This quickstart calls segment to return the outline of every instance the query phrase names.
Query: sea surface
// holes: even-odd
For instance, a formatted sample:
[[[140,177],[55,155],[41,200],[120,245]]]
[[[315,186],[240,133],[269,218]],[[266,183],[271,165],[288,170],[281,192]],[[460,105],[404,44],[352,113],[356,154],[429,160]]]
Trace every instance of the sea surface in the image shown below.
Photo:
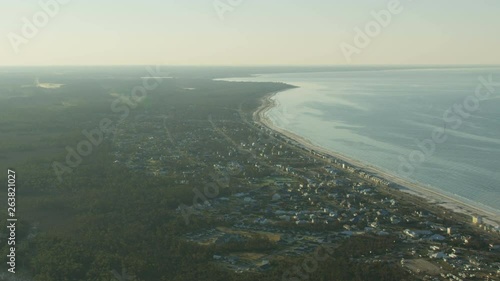
[[[500,67],[474,67],[434,68],[430,67],[416,69],[364,68],[343,69],[329,72],[285,73],[258,75],[254,77],[223,79],[228,81],[281,82],[299,86],[298,88],[278,93],[273,98],[278,105],[266,113],[275,125],[303,137],[324,148],[357,160],[410,181],[418,183],[460,200],[487,209],[500,211]],[[481,81],[493,80],[496,86]]]

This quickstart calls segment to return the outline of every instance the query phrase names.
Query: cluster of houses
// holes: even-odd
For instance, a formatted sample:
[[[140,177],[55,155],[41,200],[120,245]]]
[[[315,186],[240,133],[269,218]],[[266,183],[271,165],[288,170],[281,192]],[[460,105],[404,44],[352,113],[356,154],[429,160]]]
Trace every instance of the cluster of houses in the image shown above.
[[[236,122],[224,124],[218,128],[215,122],[194,122],[180,126],[182,130],[159,119],[140,119],[117,132],[114,142],[116,163],[157,176],[168,175],[175,179],[175,183],[187,185],[205,180],[213,173],[226,180],[224,186],[230,191],[198,206],[198,215],[206,216],[225,225],[231,225],[233,230],[255,233],[264,233],[280,236],[276,244],[280,250],[250,260],[235,254],[215,254],[213,259],[238,272],[249,270],[265,270],[270,267],[272,258],[281,255],[289,256],[306,254],[324,243],[334,243],[358,235],[392,236],[402,245],[411,244],[415,249],[415,253],[395,250],[386,257],[426,258],[431,262],[445,262],[455,269],[453,276],[467,280],[471,274],[482,275],[475,272],[467,273],[467,269],[488,268],[486,272],[493,273],[497,271],[494,264],[487,266],[488,259],[471,262],[470,251],[444,245],[450,244],[467,246],[473,239],[469,231],[460,226],[449,225],[436,215],[401,203],[379,191],[391,185],[388,181],[336,159],[331,159],[313,151],[304,152],[305,147],[259,126],[257,131]],[[196,243],[222,245],[230,243],[245,243],[245,235],[224,232],[214,228],[186,235],[188,240]],[[482,218],[475,217],[473,223],[483,226]],[[492,245],[486,251],[493,253],[498,250],[498,246]],[[460,276],[468,273],[466,278]]]

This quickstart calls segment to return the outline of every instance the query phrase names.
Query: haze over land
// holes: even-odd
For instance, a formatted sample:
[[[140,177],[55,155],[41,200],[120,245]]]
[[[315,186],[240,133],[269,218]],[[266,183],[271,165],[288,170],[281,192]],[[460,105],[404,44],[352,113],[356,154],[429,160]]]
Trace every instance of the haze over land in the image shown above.
[[[500,278],[499,132],[500,82],[500,1],[492,0],[384,0],[181,0],[107,1],[89,0],[2,0],[0,7],[0,181],[4,186],[0,199],[0,260],[0,281],[194,281],[272,281],[337,280],[354,281],[495,280]]]

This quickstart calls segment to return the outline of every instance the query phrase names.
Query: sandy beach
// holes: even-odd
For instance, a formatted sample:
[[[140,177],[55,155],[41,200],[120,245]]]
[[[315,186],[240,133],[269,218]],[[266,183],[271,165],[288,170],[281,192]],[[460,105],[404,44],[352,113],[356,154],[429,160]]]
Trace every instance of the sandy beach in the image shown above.
[[[483,216],[483,223],[496,227],[500,227],[500,211],[484,208],[465,202],[459,200],[450,196],[428,188],[420,184],[408,181],[374,167],[366,164],[359,161],[321,147],[312,143],[308,140],[298,135],[275,126],[272,121],[267,116],[267,112],[277,104],[273,98],[276,93],[272,93],[261,100],[262,104],[254,114],[253,117],[254,121],[300,144],[300,146],[343,161],[359,169],[373,174],[378,177],[386,180],[399,186],[399,190],[410,196],[417,196],[424,199],[430,204],[436,204],[455,213],[465,214],[469,216]]]

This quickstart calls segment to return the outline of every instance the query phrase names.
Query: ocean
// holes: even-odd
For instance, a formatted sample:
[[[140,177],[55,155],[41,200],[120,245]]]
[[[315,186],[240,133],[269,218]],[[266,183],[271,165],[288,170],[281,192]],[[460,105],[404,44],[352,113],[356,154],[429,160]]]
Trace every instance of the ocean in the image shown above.
[[[296,134],[322,147],[405,179],[422,185],[478,207],[498,211],[500,206],[500,67],[470,67],[401,69],[357,67],[352,69],[345,68],[329,72],[284,73],[257,75],[253,77],[224,79],[229,81],[282,82],[294,85],[300,88],[277,93],[273,98],[278,105],[267,112],[267,116],[276,126]]]

